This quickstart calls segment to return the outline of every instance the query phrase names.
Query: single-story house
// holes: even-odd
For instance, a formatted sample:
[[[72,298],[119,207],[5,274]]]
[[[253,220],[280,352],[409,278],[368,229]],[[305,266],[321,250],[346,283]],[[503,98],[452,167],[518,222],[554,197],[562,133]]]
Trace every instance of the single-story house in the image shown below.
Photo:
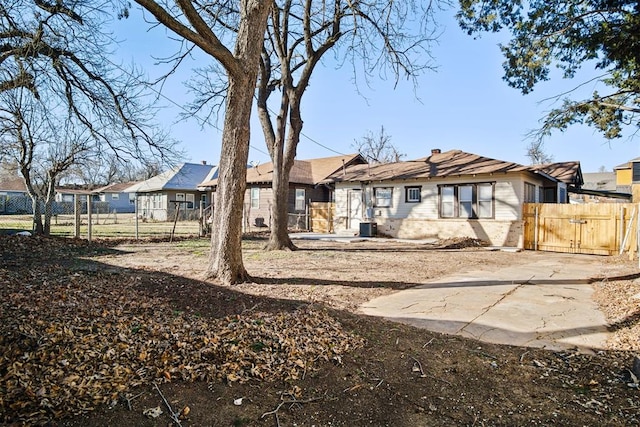
[[[614,168],[616,175],[616,184],[618,192],[633,194],[632,202],[640,202],[640,157],[633,159]]]
[[[23,178],[14,178],[0,182],[0,213],[11,214],[33,214],[33,207],[31,198],[28,194]],[[74,200],[77,195],[80,200],[82,213],[86,213],[86,199],[92,192],[84,186],[71,185],[69,186],[59,186],[55,188],[55,198],[52,206],[53,214],[74,214]],[[105,204],[100,204],[97,196],[92,196],[93,207],[94,211],[106,212]],[[42,201],[41,209],[44,209],[44,201]]]
[[[366,163],[365,159],[359,154],[351,154],[331,157],[303,160],[295,160],[290,173],[288,201],[289,226],[293,228],[303,228],[307,225],[302,223],[308,210],[310,202],[328,202],[332,200],[332,186],[319,183],[332,174],[348,166]],[[246,175],[247,186],[244,199],[244,223],[250,226],[268,227],[270,223],[271,213],[274,198],[272,189],[273,173],[273,164],[269,162],[264,164],[253,164],[248,167]],[[204,190],[216,191],[217,179],[201,182],[199,187]]]
[[[631,194],[618,191],[616,183],[616,172],[599,172],[595,173],[583,173],[584,183],[581,188],[571,193],[571,203],[604,203],[627,202],[631,201]]]
[[[31,200],[27,192],[26,186],[23,179],[19,177],[10,178],[0,181],[0,214],[12,214],[29,213],[32,211]]]
[[[199,184],[208,178],[210,179],[217,174],[217,166],[203,164],[185,163],[173,169],[164,172],[147,180],[138,183],[124,189],[123,192],[134,194],[137,199],[137,213],[139,217],[161,221],[166,221],[174,218],[178,208],[182,219],[197,219],[200,206],[207,207],[211,202],[210,195],[198,188]]]
[[[126,182],[124,183],[117,183],[108,185],[97,189],[93,191],[100,201],[108,204],[109,212],[124,213],[135,213],[135,194],[124,191],[139,182]]]
[[[326,182],[334,184],[336,209],[334,229],[338,232],[359,233],[364,225],[375,224],[377,232],[395,237],[412,239],[470,237],[485,241],[492,245],[522,247],[523,243],[522,229],[523,225],[522,205],[527,202],[568,203],[568,190],[581,187],[583,181],[579,161],[530,166],[493,159],[457,150],[443,152],[435,148],[428,157],[415,160],[383,164],[360,164],[350,166],[329,176]]]

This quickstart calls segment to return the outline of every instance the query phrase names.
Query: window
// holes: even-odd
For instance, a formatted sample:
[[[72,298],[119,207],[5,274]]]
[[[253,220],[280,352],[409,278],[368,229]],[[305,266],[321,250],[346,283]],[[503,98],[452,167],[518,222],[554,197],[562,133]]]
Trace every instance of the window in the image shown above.
[[[409,187],[405,187],[405,202],[408,203],[420,203],[421,201],[421,187],[419,186],[413,186]]]
[[[135,204],[136,194],[134,193],[129,193],[129,203],[131,204]]]
[[[536,187],[534,184],[528,183],[525,182],[524,191],[524,202],[527,203],[535,203],[536,201]]]
[[[392,206],[392,188],[384,188],[374,188],[374,192],[375,206],[378,207],[388,207]]]
[[[195,195],[193,194],[186,194],[186,203],[187,201],[185,208],[188,209],[192,209],[194,208],[195,200]]]
[[[152,194],[152,208],[155,209],[161,209],[162,207],[162,196],[158,194],[154,194],[153,196]]]
[[[463,186],[459,186],[458,189],[459,209],[458,216],[465,218],[470,218],[474,217],[473,190],[473,185],[465,185]]]
[[[301,211],[305,210],[305,189],[301,189],[297,188],[295,190],[295,210],[297,211]]]
[[[252,187],[250,190],[251,208],[259,208],[259,193],[260,189],[257,187]]]
[[[559,184],[558,191],[558,203],[566,203],[568,202],[567,197],[567,191],[565,187],[560,185]]]
[[[441,206],[441,216],[449,218],[455,216],[455,186],[446,186],[440,188],[441,192],[440,198]]]
[[[178,202],[184,202],[185,200],[185,194],[183,193],[176,193],[175,197],[175,201]]]
[[[493,218],[493,199],[494,187],[492,183],[482,183],[480,184],[446,185],[439,187],[440,195],[440,216],[444,218]]]
[[[112,193],[111,196],[111,200],[119,200],[119,194],[117,193]]]
[[[478,208],[477,213],[477,217],[482,218],[489,218],[493,217],[493,184],[481,184],[477,186],[477,202]]]
[[[545,187],[540,189],[540,196],[541,196],[540,200],[544,203],[555,203],[557,202],[556,195],[557,197],[557,192],[555,187]]]

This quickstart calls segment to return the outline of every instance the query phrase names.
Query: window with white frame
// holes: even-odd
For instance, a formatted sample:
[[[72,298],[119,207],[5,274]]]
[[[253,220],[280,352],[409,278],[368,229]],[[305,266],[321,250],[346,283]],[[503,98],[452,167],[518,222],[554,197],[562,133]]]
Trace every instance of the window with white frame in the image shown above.
[[[185,194],[183,193],[176,193],[175,197],[175,201],[178,202],[184,202],[185,200]]]
[[[492,218],[494,214],[493,213],[493,184],[480,184],[476,186],[477,190],[477,217],[482,218]]]
[[[305,199],[306,195],[305,193],[305,189],[301,188],[296,188],[295,191],[295,210],[298,211],[304,211],[305,209]]]
[[[455,217],[455,186],[444,186],[440,188],[440,215],[446,218]]]
[[[392,207],[392,188],[388,187],[378,187],[374,189],[374,203],[376,207]]]
[[[533,184],[526,182],[524,184],[524,202],[527,203],[535,203],[536,201],[536,186]]]
[[[405,187],[405,202],[408,203],[420,203],[421,201],[421,187],[419,186],[409,186]]]
[[[493,183],[480,183],[476,184],[443,185],[439,187],[440,199],[440,216],[444,218],[493,218],[494,214],[494,187]]]
[[[259,208],[259,195],[260,191],[259,187],[252,187],[250,190],[251,208]]]
[[[111,193],[111,200],[119,200],[119,194],[117,193]]]
[[[129,199],[129,203],[131,204],[135,204],[135,201],[136,197],[135,193],[129,193],[128,197]]]
[[[194,209],[195,201],[195,195],[193,194],[186,194],[186,200],[185,198],[186,204],[185,208],[188,209]]]

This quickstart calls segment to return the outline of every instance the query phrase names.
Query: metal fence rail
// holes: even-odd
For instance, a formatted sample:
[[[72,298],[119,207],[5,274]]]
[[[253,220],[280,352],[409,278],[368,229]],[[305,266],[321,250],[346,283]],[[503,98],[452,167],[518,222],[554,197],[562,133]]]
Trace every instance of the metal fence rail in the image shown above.
[[[82,213],[77,227],[74,214],[54,214],[51,221],[51,235],[58,236],[75,237],[78,230],[80,238],[89,238],[89,231],[92,238],[137,238],[183,236],[197,236],[199,232],[199,220],[183,220],[161,222],[138,219],[136,222],[135,214],[107,213],[96,212],[92,210],[91,220],[89,224],[89,214]],[[20,231],[32,231],[33,223],[32,215],[19,214],[13,215],[0,215],[0,234],[13,234]]]

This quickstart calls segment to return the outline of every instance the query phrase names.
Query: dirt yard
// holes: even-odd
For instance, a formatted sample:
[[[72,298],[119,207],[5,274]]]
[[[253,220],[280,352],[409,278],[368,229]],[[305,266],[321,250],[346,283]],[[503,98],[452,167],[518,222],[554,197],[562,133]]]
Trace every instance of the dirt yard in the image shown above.
[[[632,374],[635,353],[640,350],[639,306],[640,286],[637,264],[615,257],[593,257],[602,267],[602,280],[596,284],[596,298],[608,317],[613,329],[612,350],[591,355],[494,345],[434,333],[357,314],[359,305],[376,296],[415,286],[431,278],[462,269],[492,269],[526,263],[544,253],[487,251],[470,241],[442,242],[438,245],[418,245],[387,241],[349,243],[297,241],[299,252],[263,252],[260,237],[244,240],[244,263],[255,282],[225,288],[202,280],[208,253],[207,240],[107,244],[55,239],[0,238],[0,424],[55,424],[69,426],[158,425],[207,426],[344,426],[555,425],[631,425],[640,423],[638,379]]]

